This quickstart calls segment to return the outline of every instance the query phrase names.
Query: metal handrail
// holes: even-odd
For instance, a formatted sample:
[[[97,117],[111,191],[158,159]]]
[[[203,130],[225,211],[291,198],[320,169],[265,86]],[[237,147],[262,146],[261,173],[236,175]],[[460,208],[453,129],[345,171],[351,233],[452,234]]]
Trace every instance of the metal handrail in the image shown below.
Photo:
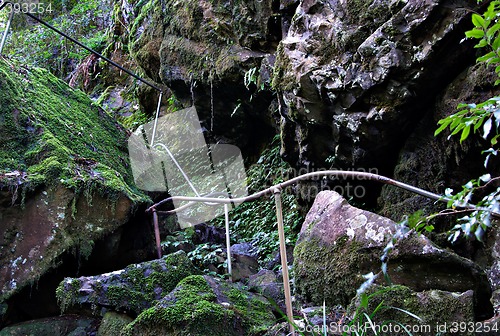
[[[189,203],[173,210],[165,211],[161,213],[169,214],[173,214],[193,205],[197,202],[230,203],[234,202],[239,203],[255,200],[263,196],[272,194],[275,188],[283,189],[300,181],[309,179],[330,177],[355,178],[362,178],[365,180],[374,181],[389,185],[392,185],[414,193],[437,201],[446,202],[450,201],[450,198],[445,196],[434,193],[384,176],[372,173],[355,171],[331,170],[327,170],[308,173],[298,176],[287,181],[276,184],[268,188],[245,197],[233,198],[194,197],[180,196],[175,196],[169,197],[149,207],[146,212],[156,211],[157,207],[165,203],[172,201],[188,201]],[[470,204],[463,204],[459,206],[466,209],[489,211],[496,217],[500,217],[499,213],[492,212],[486,208],[480,207]]]

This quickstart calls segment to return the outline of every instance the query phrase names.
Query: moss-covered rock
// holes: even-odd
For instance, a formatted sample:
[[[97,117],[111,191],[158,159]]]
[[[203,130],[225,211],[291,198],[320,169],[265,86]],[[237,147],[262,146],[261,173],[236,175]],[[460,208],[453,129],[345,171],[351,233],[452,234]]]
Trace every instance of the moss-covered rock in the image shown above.
[[[2,92],[0,99],[0,126],[2,130],[0,137],[0,188],[18,185],[22,187],[19,192],[24,189],[33,189],[42,185],[48,186],[60,184],[78,191],[85,191],[90,195],[95,190],[108,197],[124,194],[134,202],[145,201],[145,196],[134,187],[126,150],[126,136],[124,130],[82,92],[71,88],[44,69],[26,67],[3,58],[0,62],[0,85]]]
[[[381,272],[381,261],[382,251],[397,230],[397,224],[388,219],[369,212],[350,206],[344,198],[332,191],[324,191],[318,195],[304,222],[294,253],[295,283],[296,293],[306,301],[321,305],[324,299],[329,306],[340,304],[346,306],[355,295],[357,289],[364,281],[362,275],[371,272],[376,274]],[[401,236],[389,255],[387,271],[393,283],[407,286],[416,291],[430,290],[434,289],[453,292],[474,291],[475,312],[478,319],[490,317],[492,310],[489,300],[491,290],[484,270],[473,262],[450,251],[439,248],[424,236],[410,232]]]
[[[356,297],[349,306],[347,314],[356,322],[360,322],[361,317],[365,322],[364,313],[372,316],[372,320],[375,327],[380,327],[385,323],[389,332],[383,332],[384,335],[401,335],[406,333],[398,326],[406,325],[413,334],[433,335],[445,332],[443,328],[447,325],[445,334],[449,333],[453,326],[458,327],[461,323],[471,323],[475,322],[473,291],[468,291],[463,293],[449,292],[435,290],[416,292],[405,286],[393,286],[389,287],[375,286],[367,290],[368,304],[367,308],[359,308],[360,298]],[[468,334],[466,328],[459,335],[474,335],[470,330]],[[364,327],[368,325],[363,323]]]
[[[193,275],[182,280],[173,291],[154,306],[144,311],[130,324],[125,329],[127,335],[152,335],[199,336],[212,335],[216,336],[243,335],[257,335],[266,330],[275,323],[275,319],[271,309],[271,305],[263,298],[245,291],[233,285],[221,282],[208,276]]]
[[[62,311],[70,310],[79,306],[91,307],[95,310],[102,307],[110,307],[118,311],[123,310],[137,314],[150,307],[156,302],[173,290],[179,281],[190,275],[199,273],[183,251],[165,256],[161,259],[132,265],[122,270],[95,276],[75,278],[68,278],[62,281],[56,291],[57,298]]]
[[[126,149],[126,134],[120,126],[81,91],[72,89],[45,70],[23,66],[11,60],[0,58],[0,65],[0,171],[0,231],[5,233],[0,238],[0,301],[6,299],[28,284],[36,282],[47,270],[58,264],[60,256],[69,251],[77,252],[82,257],[88,257],[93,249],[94,242],[127,222],[136,205],[149,201],[147,197],[135,188]]]

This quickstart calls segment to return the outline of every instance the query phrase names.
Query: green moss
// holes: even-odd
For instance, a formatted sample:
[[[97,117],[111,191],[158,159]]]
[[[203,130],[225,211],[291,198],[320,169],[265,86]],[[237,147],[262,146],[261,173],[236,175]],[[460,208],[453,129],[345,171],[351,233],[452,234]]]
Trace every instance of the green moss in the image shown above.
[[[231,288],[228,293],[228,297],[234,305],[234,310],[242,317],[245,328],[249,330],[250,334],[258,334],[269,329],[274,324],[269,322],[274,322],[273,316],[269,308],[269,303],[263,301],[256,297],[250,297],[247,292],[235,288]]]
[[[59,285],[56,290],[56,297],[60,308],[62,313],[63,313],[71,306],[76,303],[79,292],[80,286],[81,288],[81,283],[79,279],[75,279],[65,278]]]
[[[140,314],[135,321],[127,326],[126,335],[154,335],[160,333],[167,335],[222,335],[226,336],[235,335],[257,335],[271,326],[275,321],[269,303],[262,301],[239,289],[224,283],[210,283],[216,280],[197,275],[193,275],[181,280],[175,290],[156,305]],[[219,303],[226,295],[228,300],[224,305]]]
[[[116,336],[120,335],[122,331],[133,319],[126,315],[113,312],[107,312],[104,316],[102,320],[101,324],[98,330],[97,336]]]
[[[230,326],[225,325],[224,320],[231,320],[233,312],[225,309],[220,305],[214,302],[216,297],[214,292],[202,275],[192,275],[179,282],[177,290],[173,294],[173,299],[174,304],[166,306],[160,304],[146,310],[139,315],[136,320],[127,326],[126,330],[126,334],[131,335],[137,335],[148,334],[144,331],[152,331],[159,327],[166,332],[171,332],[175,329],[182,327],[182,331],[178,335],[232,335]],[[139,334],[134,329],[135,325],[140,325]]]
[[[27,68],[12,61],[0,59],[0,85],[2,92],[0,99],[0,126],[2,130],[0,137],[0,174],[16,170],[28,173],[21,186],[31,190],[41,185],[52,186],[60,183],[79,192],[83,191],[93,184],[93,190],[110,197],[124,194],[134,202],[142,202],[147,200],[146,196],[135,188],[127,154],[125,133],[118,124],[102,110],[93,104],[83,92],[73,89],[50,74],[47,70],[35,68]],[[4,179],[0,181],[0,186],[10,183]]]
[[[336,244],[323,244],[319,238],[313,237],[299,241],[294,250],[294,262],[296,293],[304,299],[317,305],[322,305],[324,299],[329,306],[342,305],[347,306],[356,293],[356,289],[364,282],[362,275],[368,272],[365,265],[370,265],[370,260],[378,257],[379,250],[359,252],[363,245],[353,240],[349,240],[348,236],[343,236],[336,239]]]

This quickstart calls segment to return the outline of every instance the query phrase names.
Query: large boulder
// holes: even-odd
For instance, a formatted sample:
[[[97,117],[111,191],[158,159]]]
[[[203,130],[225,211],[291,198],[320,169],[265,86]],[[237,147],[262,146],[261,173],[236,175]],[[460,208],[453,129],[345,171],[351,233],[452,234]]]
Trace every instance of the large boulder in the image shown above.
[[[99,325],[99,319],[95,318],[73,315],[62,315],[64,316],[46,318],[28,321],[4,328],[0,332],[0,336],[37,336],[41,335],[64,336],[72,336],[95,335]]]
[[[356,290],[364,281],[363,275],[371,272],[380,273],[382,251],[398,229],[398,225],[389,219],[351,206],[338,194],[332,191],[324,191],[318,195],[304,222],[294,254],[294,260],[296,293],[305,300],[317,304],[322,304],[324,299],[331,307],[338,304],[347,305],[356,294]],[[450,251],[438,247],[423,235],[411,231],[402,237],[389,255],[388,273],[393,283],[407,286],[415,291],[436,290],[459,292],[474,291],[476,315],[478,319],[490,317],[492,311],[489,299],[491,292],[489,283],[485,273],[478,265]]]
[[[60,307],[62,311],[77,309],[82,306],[95,310],[99,308],[113,309],[117,311],[125,311],[137,314],[152,306],[154,302],[161,299],[173,290],[179,281],[190,275],[199,273],[188,258],[185,252],[180,251],[159,259],[138,264],[130,265],[124,269],[100,275],[76,278],[66,278],[59,286],[56,291]]]
[[[125,335],[163,335],[167,336],[182,335],[198,336],[213,335],[260,335],[275,323],[275,318],[272,312],[270,303],[262,297],[249,293],[235,285],[223,282],[208,276],[194,275],[183,279],[173,291],[162,299],[154,306],[144,311],[130,324],[123,330]]]
[[[63,256],[72,253],[79,254],[83,260],[91,254],[96,241],[113,232],[127,222],[138,204],[147,202],[148,198],[134,187],[126,146],[124,130],[81,91],[72,89],[45,70],[23,66],[0,58],[0,85],[2,92],[0,103],[0,229],[3,233],[0,237],[0,302],[8,299],[28,285],[36,283],[46,272],[60,263]]]

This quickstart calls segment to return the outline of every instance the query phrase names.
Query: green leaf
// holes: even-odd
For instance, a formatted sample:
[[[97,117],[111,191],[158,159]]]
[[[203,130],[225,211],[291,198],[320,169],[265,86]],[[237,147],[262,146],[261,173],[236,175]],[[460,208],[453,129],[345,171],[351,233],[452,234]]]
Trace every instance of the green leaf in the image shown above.
[[[473,23],[475,27],[479,27],[486,28],[485,23],[485,21],[483,17],[479,15],[474,13],[472,16],[472,23]]]
[[[480,42],[473,47],[475,48],[482,48],[488,45],[487,41],[484,39],[483,39],[479,41]]]
[[[490,52],[476,59],[477,62],[484,62],[489,60],[490,59],[495,57],[496,56],[495,52]]]
[[[497,36],[493,42],[492,45],[493,50],[498,50],[500,46],[500,36]]]
[[[485,34],[483,30],[477,29],[476,28],[465,32],[465,36],[468,38],[474,38],[478,39],[483,38]]]
[[[361,294],[360,307],[364,308],[368,308],[368,297],[366,293],[363,293]]]
[[[463,128],[460,140],[460,142],[464,142],[462,141],[466,140],[470,133],[471,127],[471,125],[468,126]]]
[[[465,126],[465,124],[463,123],[459,123],[453,130],[449,137],[447,138],[449,138],[454,135],[461,131]]]
[[[500,23],[497,23],[495,24],[487,30],[486,35],[486,36],[491,37],[493,37],[496,32],[500,29]]]
[[[452,129],[454,129],[462,122],[462,118],[460,117],[456,117],[455,119],[454,117],[452,124],[451,122],[450,129],[454,130]]]
[[[434,136],[436,136],[441,133],[444,129],[446,129],[448,125],[452,122],[452,119],[448,117],[449,118],[442,119],[437,123],[442,125],[435,131]]]
[[[480,117],[478,121],[477,119],[473,124],[474,124],[473,131],[474,133],[480,128],[484,121],[486,117],[486,115],[484,115]]]

